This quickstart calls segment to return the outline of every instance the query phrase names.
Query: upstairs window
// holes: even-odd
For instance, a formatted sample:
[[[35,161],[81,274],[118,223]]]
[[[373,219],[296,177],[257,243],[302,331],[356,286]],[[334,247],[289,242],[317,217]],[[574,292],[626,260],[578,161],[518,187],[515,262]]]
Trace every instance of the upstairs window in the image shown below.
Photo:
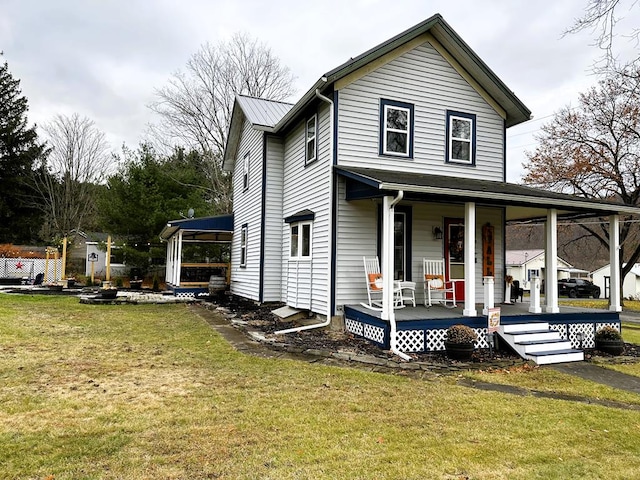
[[[447,140],[446,151],[446,162],[471,165],[475,165],[476,123],[476,116],[472,114],[461,113],[459,112],[447,111],[447,115],[446,136]]]
[[[385,155],[412,158],[413,154],[414,106],[411,104],[383,99],[382,98],[380,108],[380,155]]]
[[[315,115],[306,121],[306,143],[305,164],[308,164],[316,160],[317,156],[317,115]]]
[[[246,153],[243,159],[243,190],[247,190],[249,186],[249,153]]]

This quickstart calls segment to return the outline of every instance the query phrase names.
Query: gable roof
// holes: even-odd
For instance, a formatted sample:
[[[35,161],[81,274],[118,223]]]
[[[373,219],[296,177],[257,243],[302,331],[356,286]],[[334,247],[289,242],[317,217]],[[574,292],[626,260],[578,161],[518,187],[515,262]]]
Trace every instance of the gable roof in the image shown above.
[[[379,60],[424,35],[430,35],[423,41],[433,41],[458,71],[481,89],[504,111],[506,126],[510,127],[529,120],[531,116],[531,112],[449,25],[439,13],[325,73],[294,105],[249,97],[237,96],[234,105],[227,143],[223,157],[223,165],[226,170],[232,170],[242,123],[238,117],[244,116],[259,130],[270,132],[279,132],[289,127],[316,98],[316,92],[324,92],[333,88],[334,84],[364,67]]]
[[[337,67],[325,73],[280,121],[276,127],[276,131],[284,128],[298,116],[315,97],[316,90],[323,91],[337,81],[390,53],[424,34],[429,33],[443,48],[459,66],[475,80],[495,101],[506,112],[506,126],[510,127],[529,120],[531,116],[531,112],[449,25],[439,13],[431,17]]]
[[[544,254],[544,249],[531,249],[529,250],[505,250],[505,261],[506,265],[511,266],[522,265],[529,261],[530,261],[539,256]]]
[[[256,129],[271,130],[294,105],[289,103],[239,95],[237,95],[236,101],[247,119]]]

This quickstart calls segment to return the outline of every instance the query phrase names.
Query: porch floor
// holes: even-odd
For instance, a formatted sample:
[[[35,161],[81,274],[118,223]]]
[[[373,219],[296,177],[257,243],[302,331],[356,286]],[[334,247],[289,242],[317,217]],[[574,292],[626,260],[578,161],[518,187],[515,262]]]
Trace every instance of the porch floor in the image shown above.
[[[439,305],[435,305],[431,307],[426,307],[419,303],[416,307],[408,306],[394,310],[396,322],[422,320],[447,320],[463,317],[464,304],[460,303],[456,308],[446,308]],[[531,304],[527,301],[510,304],[496,304],[495,307],[501,308],[501,317],[531,316],[529,309]],[[574,313],[612,313],[604,309],[593,309],[561,305],[563,306],[559,306],[559,314]],[[381,319],[381,312],[370,309],[358,304],[356,305],[348,305],[350,308],[368,315]],[[485,305],[479,304],[476,307],[477,317],[486,317],[481,313]],[[545,312],[542,305],[542,313],[537,315],[552,315]]]

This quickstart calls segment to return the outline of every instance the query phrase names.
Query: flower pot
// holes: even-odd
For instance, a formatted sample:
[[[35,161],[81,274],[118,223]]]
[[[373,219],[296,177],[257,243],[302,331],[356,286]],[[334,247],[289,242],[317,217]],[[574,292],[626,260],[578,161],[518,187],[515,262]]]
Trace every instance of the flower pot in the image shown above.
[[[596,349],[604,353],[616,356],[622,354],[624,350],[624,343],[622,339],[616,340],[600,340],[596,339],[595,344]]]
[[[99,294],[100,298],[105,299],[115,299],[117,295],[118,291],[117,289],[113,288],[109,289],[102,289]]]
[[[140,290],[142,287],[143,280],[130,280],[130,288],[133,290]]]
[[[466,361],[470,360],[475,347],[473,343],[453,343],[446,341],[444,343],[447,356],[454,360],[459,360]]]

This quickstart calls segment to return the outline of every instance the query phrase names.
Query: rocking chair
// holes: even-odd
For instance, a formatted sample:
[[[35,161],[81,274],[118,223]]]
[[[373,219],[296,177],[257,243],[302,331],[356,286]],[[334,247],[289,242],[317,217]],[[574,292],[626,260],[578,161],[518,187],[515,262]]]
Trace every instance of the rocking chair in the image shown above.
[[[368,303],[361,302],[361,305],[367,308],[378,311],[382,311],[382,297],[383,291],[382,276],[379,264],[378,257],[370,257],[372,258],[363,257],[364,268],[366,281],[368,299]],[[394,281],[393,296],[393,304],[394,308],[403,308],[404,306],[401,289]]]
[[[425,258],[423,261],[424,287],[425,296],[424,297],[424,306],[431,307],[433,303],[434,297],[439,297],[439,303],[447,308],[455,308],[457,305],[455,295],[455,281],[445,279],[445,267],[444,260],[430,260]]]

